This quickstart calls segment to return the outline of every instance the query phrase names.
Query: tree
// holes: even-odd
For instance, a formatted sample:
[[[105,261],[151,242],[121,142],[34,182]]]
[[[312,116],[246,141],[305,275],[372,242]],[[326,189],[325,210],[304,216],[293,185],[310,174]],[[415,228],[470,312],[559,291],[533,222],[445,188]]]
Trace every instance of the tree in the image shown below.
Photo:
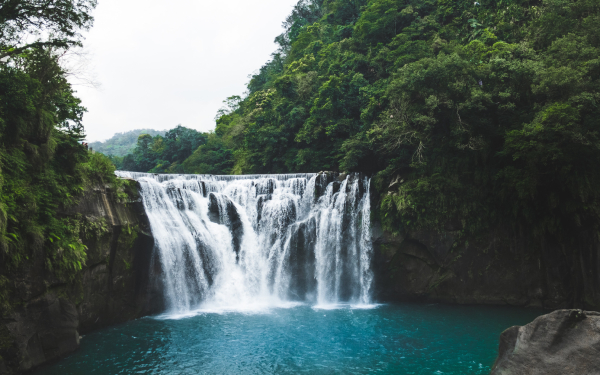
[[[131,171],[145,172],[149,171],[155,164],[156,156],[151,148],[153,144],[154,140],[152,136],[148,134],[141,134],[138,138],[137,144],[133,154],[133,158],[135,162],[135,168]],[[126,160],[129,162],[129,159]]]
[[[193,155],[186,159],[183,165],[184,171],[187,173],[202,174],[217,174],[215,175],[229,174],[233,165],[233,155],[232,151],[226,148],[222,140],[213,133],[209,133],[207,142],[196,150]]]
[[[206,143],[207,136],[204,134],[192,129],[186,128],[180,125],[167,132],[164,137],[164,150],[162,153],[161,158],[168,161],[170,163],[181,163],[186,159],[200,146]]]
[[[94,21],[91,12],[97,4],[96,0],[4,0],[0,6],[0,58],[17,55],[31,48],[52,46],[64,48],[80,44],[80,38],[79,31],[89,29]],[[32,43],[27,42],[25,37],[29,35],[42,35],[41,30],[50,37],[45,40],[39,39]]]

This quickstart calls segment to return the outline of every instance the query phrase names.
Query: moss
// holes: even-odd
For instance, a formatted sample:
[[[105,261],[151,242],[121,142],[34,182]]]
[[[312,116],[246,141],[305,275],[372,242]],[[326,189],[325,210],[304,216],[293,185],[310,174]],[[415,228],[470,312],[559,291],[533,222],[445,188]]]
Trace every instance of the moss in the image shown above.
[[[138,237],[140,230],[139,225],[131,226],[127,225],[127,226],[123,228],[120,235],[118,239],[118,249],[120,257],[124,264],[126,270],[131,270],[132,266],[131,262],[127,260],[125,254],[130,254],[129,250],[132,249]]]
[[[138,236],[140,230],[138,225],[132,226],[127,225],[122,231],[119,237],[118,242],[120,248],[125,249],[131,249],[133,246]]]
[[[10,333],[5,325],[0,325],[0,350],[7,350],[11,348],[14,344],[14,341]]]
[[[140,196],[137,182],[132,180],[126,179],[117,179],[121,182],[121,186],[117,190],[117,197],[118,201],[123,202],[135,202],[139,200]]]
[[[78,305],[82,303],[84,299],[84,291],[82,278],[80,275],[72,284],[72,289],[70,294],[70,298],[72,302]]]
[[[10,311],[11,309],[10,301],[9,296],[9,279],[4,276],[0,275],[0,315],[4,312]]]

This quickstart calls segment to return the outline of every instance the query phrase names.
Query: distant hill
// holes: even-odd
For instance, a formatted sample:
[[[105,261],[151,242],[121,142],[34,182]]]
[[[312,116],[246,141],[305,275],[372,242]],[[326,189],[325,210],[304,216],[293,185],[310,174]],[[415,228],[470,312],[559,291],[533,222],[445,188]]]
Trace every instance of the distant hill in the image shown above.
[[[103,142],[92,142],[88,145],[95,150],[106,155],[110,155],[122,157],[134,150],[137,140],[140,134],[148,134],[152,136],[163,135],[167,132],[164,130],[159,131],[152,129],[139,129],[121,133],[117,133],[111,138]]]

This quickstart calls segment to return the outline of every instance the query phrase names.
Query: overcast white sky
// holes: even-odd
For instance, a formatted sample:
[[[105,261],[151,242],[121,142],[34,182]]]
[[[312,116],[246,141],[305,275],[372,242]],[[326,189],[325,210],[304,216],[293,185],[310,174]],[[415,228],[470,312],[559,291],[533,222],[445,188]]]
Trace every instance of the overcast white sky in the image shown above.
[[[227,96],[243,94],[249,75],[259,69],[276,49],[273,39],[283,31],[282,23],[298,0],[230,0],[226,1],[189,0],[100,0],[94,13],[95,22],[84,43],[90,62],[86,69],[101,86],[96,88],[76,84],[77,95],[89,111],[83,116],[88,141],[103,141],[116,133],[140,128],[169,129],[179,124],[202,131],[214,129],[214,116]]]

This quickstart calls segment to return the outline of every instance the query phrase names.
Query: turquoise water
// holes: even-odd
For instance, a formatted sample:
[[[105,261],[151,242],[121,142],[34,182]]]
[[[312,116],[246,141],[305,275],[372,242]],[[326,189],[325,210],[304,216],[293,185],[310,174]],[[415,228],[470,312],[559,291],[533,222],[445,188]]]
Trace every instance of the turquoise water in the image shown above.
[[[360,374],[371,373],[394,374],[488,374],[497,354],[498,338],[501,332],[510,326],[526,324],[545,312],[539,310],[473,306],[452,306],[436,304],[387,304],[368,309],[345,306],[335,309],[319,309],[306,305],[272,309],[258,313],[223,312],[218,313],[204,312],[194,316],[170,320],[163,316],[145,318],[83,336],[80,350],[56,364],[36,371],[35,375],[100,374]]]

